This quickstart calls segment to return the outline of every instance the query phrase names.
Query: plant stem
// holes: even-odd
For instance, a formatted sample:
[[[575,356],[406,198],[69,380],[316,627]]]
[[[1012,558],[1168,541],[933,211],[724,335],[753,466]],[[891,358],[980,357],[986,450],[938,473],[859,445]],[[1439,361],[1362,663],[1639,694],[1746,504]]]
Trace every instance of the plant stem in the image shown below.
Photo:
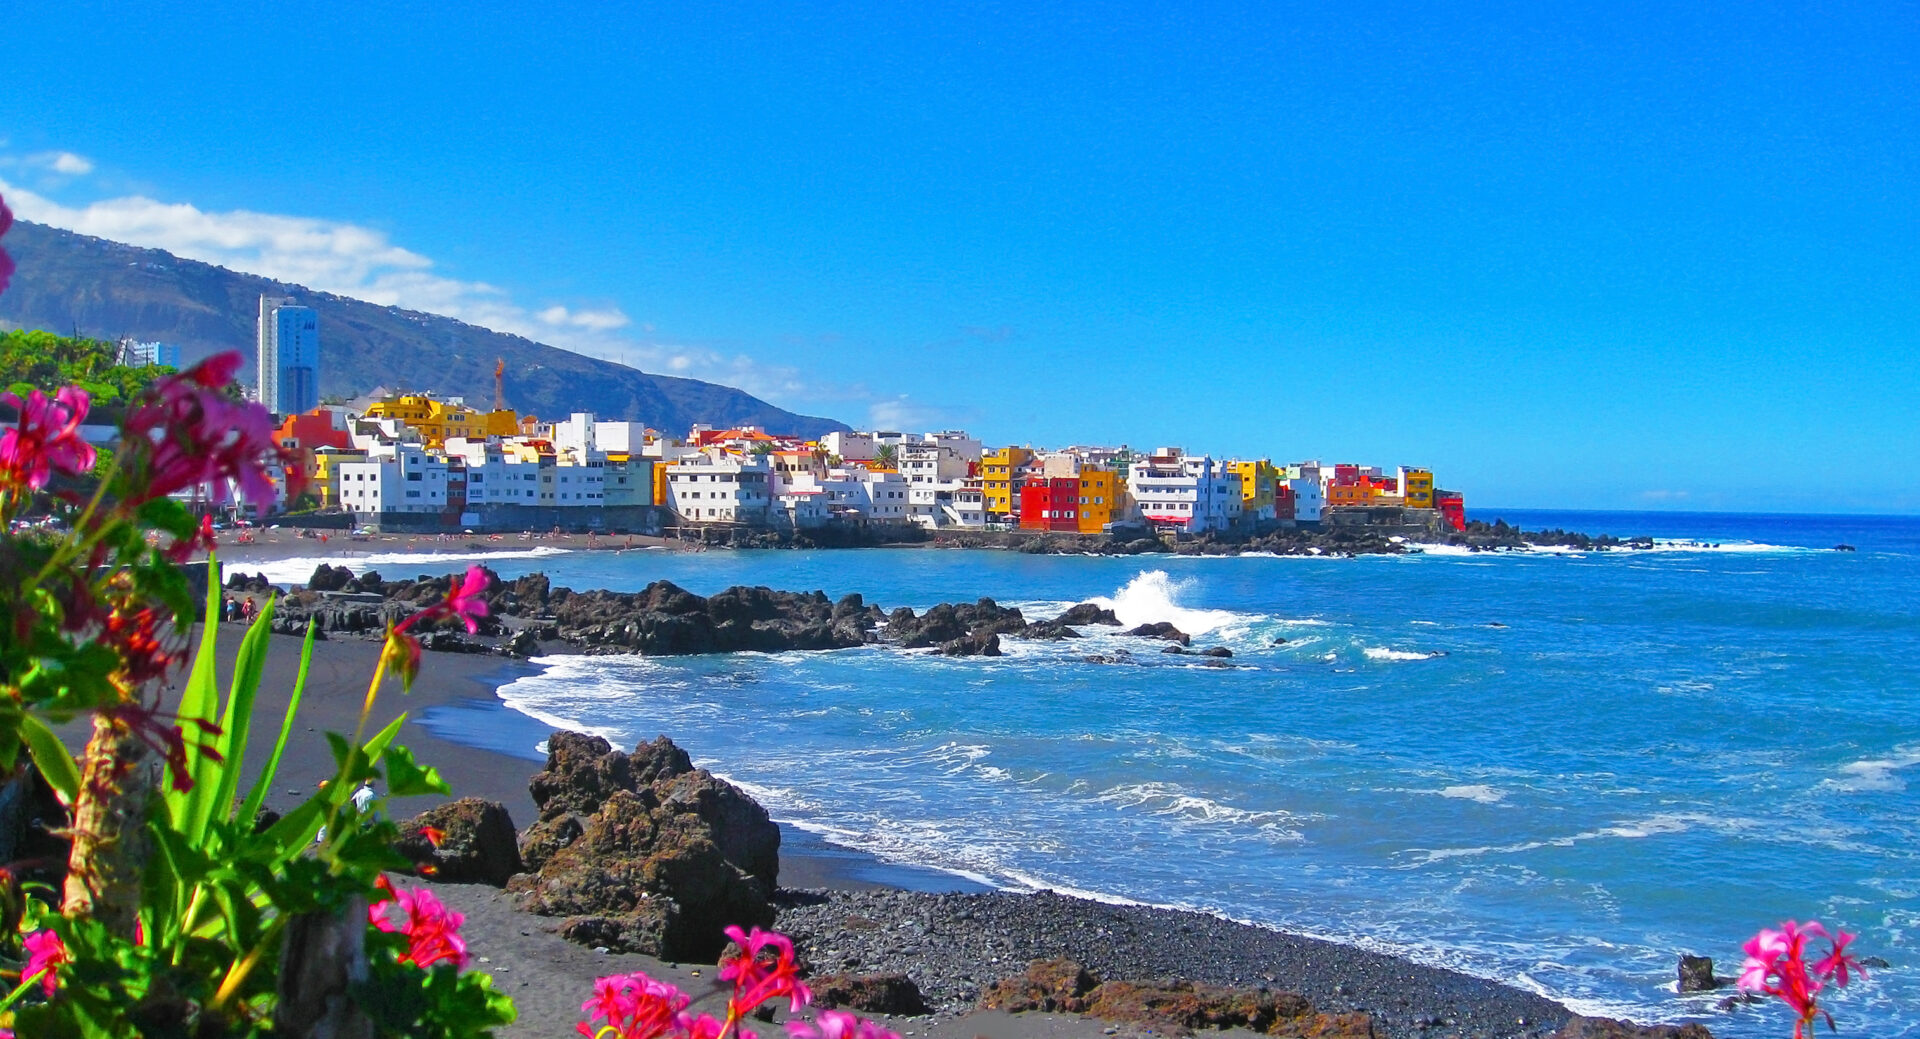
[[[118,936],[131,940],[137,927],[142,877],[148,850],[144,829],[149,778],[144,747],[126,723],[105,713],[95,713],[94,730],[84,753],[81,783],[75,805],[69,868],[62,901],[67,916],[91,918]]]

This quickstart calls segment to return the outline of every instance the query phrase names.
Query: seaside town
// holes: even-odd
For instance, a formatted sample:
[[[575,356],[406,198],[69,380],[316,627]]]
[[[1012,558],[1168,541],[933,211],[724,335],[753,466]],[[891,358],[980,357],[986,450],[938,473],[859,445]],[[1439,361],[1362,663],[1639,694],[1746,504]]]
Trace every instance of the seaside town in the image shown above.
[[[356,527],[403,532],[563,530],[654,534],[719,527],[786,530],[901,525],[952,531],[1019,530],[1091,535],[1125,532],[1168,538],[1349,525],[1414,533],[1464,529],[1464,496],[1437,487],[1429,468],[1221,457],[1180,447],[996,446],[959,430],[835,432],[807,441],[757,427],[665,431],[582,412],[549,421],[509,407],[504,364],[496,365],[494,399],[483,409],[458,396],[376,390],[357,400],[323,404],[318,393],[320,358],[317,314],[287,298],[262,296],[259,309],[256,399],[282,420],[275,438],[294,458],[277,502],[266,514],[349,516]],[[178,364],[178,348],[159,343],[127,343],[122,356],[126,364]],[[305,489],[288,501],[287,487]]]

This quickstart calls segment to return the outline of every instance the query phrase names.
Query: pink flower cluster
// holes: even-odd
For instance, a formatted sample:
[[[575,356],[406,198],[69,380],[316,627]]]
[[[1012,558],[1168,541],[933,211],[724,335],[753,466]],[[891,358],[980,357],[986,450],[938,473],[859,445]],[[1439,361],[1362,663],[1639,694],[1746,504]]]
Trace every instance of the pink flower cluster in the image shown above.
[[[797,1012],[811,1002],[811,991],[800,979],[792,941],[784,935],[754,927],[749,934],[737,926],[730,926],[724,931],[742,953],[722,962],[720,978],[734,982],[733,1004],[743,1007],[743,1014],[773,999],[785,997],[789,1000],[789,1012]],[[772,951],[772,957],[763,957],[763,952]]]
[[[1745,944],[1746,958],[1737,985],[1740,989],[1775,996],[1792,1008],[1796,1015],[1795,1039],[1809,1039],[1816,1017],[1824,1017],[1832,1030],[1832,1016],[1817,1005],[1818,994],[1829,981],[1843,989],[1855,974],[1866,975],[1858,960],[1845,951],[1854,936],[1843,931],[1831,937],[1817,921],[1800,924],[1790,920],[1783,923],[1780,930],[1763,929]],[[1827,955],[1810,965],[1805,960],[1805,947],[1809,938],[1828,938],[1831,947]]]
[[[42,990],[45,997],[51,1000],[57,991],[57,972],[59,967],[71,961],[71,956],[57,933],[50,930],[42,930],[26,936],[23,942],[27,958],[22,970],[22,980],[39,976]]]
[[[464,922],[464,915],[447,907],[425,888],[413,888],[394,892],[393,897],[373,904],[368,911],[370,922],[381,931],[402,934],[408,938],[409,946],[401,960],[425,969],[445,960],[463,968],[469,961],[466,943],[457,932]],[[400,920],[393,919],[393,909],[399,909]]]
[[[36,388],[25,400],[12,393],[0,394],[0,401],[20,410],[18,426],[0,435],[0,473],[7,482],[37,490],[46,486],[53,471],[82,476],[93,468],[97,451],[79,436],[78,429],[90,409],[90,397],[78,387],[62,387],[52,399]]]
[[[790,1013],[797,1013],[811,1002],[812,993],[801,980],[792,942],[784,935],[755,928],[748,932],[736,926],[725,929],[738,951],[722,960],[720,976],[733,985],[725,1020],[685,1012],[691,999],[677,988],[639,973],[597,979],[594,995],[581,1006],[588,1020],[577,1024],[577,1032],[587,1039],[757,1039],[756,1034],[739,1027],[747,1015],[768,1001],[786,998]],[[897,1039],[901,1037],[845,1012],[824,1011],[816,1024],[791,1021],[786,1026],[793,1039]]]
[[[240,497],[263,509],[272,505],[276,494],[268,474],[271,469],[284,469],[284,453],[274,441],[272,416],[262,405],[232,399],[225,391],[243,361],[239,353],[224,351],[180,373],[155,381],[128,415],[124,429],[124,441],[129,447],[129,464],[135,466],[143,501],[205,486],[216,503],[225,499],[229,479],[237,486]]]
[[[0,292],[4,292],[8,285],[15,268],[12,259],[4,250],[0,248]],[[11,211],[5,204],[4,199],[0,197],[0,236],[4,236],[11,227],[13,220],[13,215]]]
[[[448,598],[440,603],[411,615],[391,628],[383,652],[386,665],[399,673],[408,689],[419,670],[422,649],[419,643],[408,631],[419,624],[432,622],[448,617],[457,617],[464,623],[469,634],[477,633],[479,620],[488,616],[491,610],[483,597],[491,584],[491,578],[483,568],[475,565],[450,588]]]

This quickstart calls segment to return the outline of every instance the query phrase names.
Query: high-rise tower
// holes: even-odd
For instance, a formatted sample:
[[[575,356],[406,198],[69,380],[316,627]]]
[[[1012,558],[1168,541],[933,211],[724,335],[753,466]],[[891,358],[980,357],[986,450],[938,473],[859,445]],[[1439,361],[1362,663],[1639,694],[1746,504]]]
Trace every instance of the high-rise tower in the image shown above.
[[[312,308],[296,305],[291,298],[262,295],[260,299],[258,322],[257,382],[259,402],[272,412],[280,415],[303,413],[319,406],[317,314]]]

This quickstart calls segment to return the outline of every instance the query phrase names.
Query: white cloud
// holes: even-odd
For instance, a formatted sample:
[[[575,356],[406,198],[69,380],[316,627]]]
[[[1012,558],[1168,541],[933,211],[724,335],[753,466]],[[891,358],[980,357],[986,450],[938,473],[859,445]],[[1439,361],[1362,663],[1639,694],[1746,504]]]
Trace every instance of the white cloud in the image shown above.
[[[868,424],[866,428],[880,430],[909,431],[928,431],[964,425],[968,416],[954,409],[913,400],[909,395],[902,394],[874,401],[868,406]]]
[[[617,307],[610,307],[594,310],[582,310],[574,311],[562,305],[556,305],[540,311],[537,315],[543,322],[553,326],[570,326],[595,331],[611,331],[631,324],[631,319]]]
[[[72,152],[60,151],[33,156],[32,159],[41,163],[54,172],[72,176],[83,176],[92,172],[94,165],[92,161]]]

